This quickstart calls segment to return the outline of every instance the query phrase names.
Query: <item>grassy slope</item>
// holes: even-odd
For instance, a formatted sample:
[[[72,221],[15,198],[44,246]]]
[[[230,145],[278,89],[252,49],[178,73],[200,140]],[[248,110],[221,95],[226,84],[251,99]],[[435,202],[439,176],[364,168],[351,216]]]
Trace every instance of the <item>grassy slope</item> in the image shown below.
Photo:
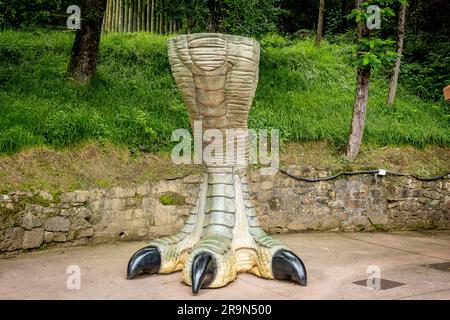
[[[169,153],[156,154],[146,153],[132,155],[127,148],[109,144],[103,145],[93,142],[88,142],[62,150],[55,150],[44,147],[35,147],[10,155],[0,155],[0,195],[16,190],[43,189],[55,192],[96,187],[124,186],[133,183],[185,176],[192,173],[199,173],[202,167],[191,165],[175,165],[171,162]],[[373,146],[365,146],[354,163],[348,165],[339,149],[325,142],[295,142],[286,144],[280,158],[281,166],[285,168],[290,165],[312,166],[329,168],[333,171],[384,168],[393,171],[414,173],[425,176],[438,175],[448,172],[448,160],[450,156],[450,148],[431,146],[419,149],[410,146],[377,148]]]
[[[171,145],[170,138],[172,129],[188,127],[187,113],[171,75],[166,52],[166,37],[141,33],[135,34],[116,34],[103,37],[97,76],[89,86],[79,87],[68,81],[65,71],[74,34],[48,31],[24,32],[7,31],[0,34],[0,108],[2,115],[0,119],[0,152],[14,152],[24,147],[36,145],[45,145],[54,147],[69,146],[88,139],[93,139],[103,143],[109,141],[127,146],[132,150],[155,151],[169,150]],[[354,71],[345,61],[345,56],[351,51],[351,47],[323,44],[320,49],[314,48],[312,42],[305,40],[283,48],[265,48],[262,53],[260,68],[260,82],[250,116],[250,126],[256,128],[279,128],[284,140],[326,140],[338,146],[345,144],[350,120],[354,93]],[[444,115],[444,106],[423,101],[400,90],[395,110],[386,110],[384,103],[387,89],[383,79],[375,77],[371,89],[364,140],[374,145],[397,145],[408,144],[416,146],[434,145],[448,146],[450,142],[448,117]]]

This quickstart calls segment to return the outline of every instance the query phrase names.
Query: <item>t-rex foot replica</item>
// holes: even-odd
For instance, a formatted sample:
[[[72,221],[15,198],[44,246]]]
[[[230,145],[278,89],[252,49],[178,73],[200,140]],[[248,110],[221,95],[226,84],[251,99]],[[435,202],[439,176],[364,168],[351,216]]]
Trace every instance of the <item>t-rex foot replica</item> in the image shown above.
[[[203,138],[207,130],[220,134],[224,137],[223,148],[232,151],[233,157],[213,157],[204,152],[203,161],[207,167],[196,202],[184,226],[174,235],[154,240],[146,247],[136,252],[131,258],[128,265],[128,279],[134,278],[139,272],[153,273],[169,273],[181,270],[184,282],[192,286],[192,293],[197,294],[201,288],[221,287],[236,279],[238,272],[249,272],[267,279],[291,280],[303,286],[307,283],[306,269],[302,261],[281,242],[268,236],[260,227],[250,198],[246,177],[246,167],[248,152],[247,116],[254,96],[258,80],[259,46],[258,42],[248,38],[219,34],[193,34],[179,36],[169,41],[169,58],[173,74],[188,109],[191,122],[201,121],[202,131],[193,134],[201,134],[200,141],[205,142]],[[242,143],[235,145],[235,139],[230,139],[230,129],[234,130],[234,136]]]

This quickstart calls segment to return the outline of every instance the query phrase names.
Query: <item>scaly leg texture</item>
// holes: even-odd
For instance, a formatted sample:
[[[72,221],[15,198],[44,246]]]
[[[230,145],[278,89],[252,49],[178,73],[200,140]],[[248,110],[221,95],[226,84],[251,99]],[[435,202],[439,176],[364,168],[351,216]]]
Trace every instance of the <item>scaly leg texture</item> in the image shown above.
[[[221,287],[236,279],[237,273],[244,272],[249,272],[261,277],[269,279],[291,280],[301,285],[306,285],[307,279],[306,270],[302,261],[281,242],[267,235],[260,227],[249,195],[244,169],[237,170],[226,168],[209,168],[204,178],[196,204],[183,227],[176,235],[162,238],[152,241],[149,246],[136,252],[130,260],[128,268],[128,278],[134,278],[139,272],[156,273],[167,273],[182,270],[183,281],[191,286],[194,294],[198,293],[201,287]]]
[[[246,179],[246,168],[248,157],[248,139],[247,122],[248,114],[255,92],[258,80],[259,45],[257,41],[248,38],[221,34],[191,34],[179,36],[169,41],[168,50],[172,72],[186,104],[192,126],[199,121],[203,127],[200,132],[194,130],[194,140],[201,141],[203,160],[207,167],[196,203],[182,229],[175,235],[155,240],[132,256],[128,265],[128,278],[133,278],[141,272],[152,273],[168,273],[182,270],[183,281],[192,287],[193,294],[197,294],[202,287],[221,287],[236,279],[237,274],[241,272],[249,272],[264,278],[271,279],[290,280],[305,286],[307,281],[306,271],[302,261],[281,242],[269,236],[261,229],[250,197]],[[244,143],[235,146],[235,139],[226,139],[225,144],[219,144],[226,149],[227,158],[217,159],[207,152],[206,137],[218,133],[227,138],[230,130],[238,132],[238,140]],[[232,156],[228,157],[228,150],[233,150]]]

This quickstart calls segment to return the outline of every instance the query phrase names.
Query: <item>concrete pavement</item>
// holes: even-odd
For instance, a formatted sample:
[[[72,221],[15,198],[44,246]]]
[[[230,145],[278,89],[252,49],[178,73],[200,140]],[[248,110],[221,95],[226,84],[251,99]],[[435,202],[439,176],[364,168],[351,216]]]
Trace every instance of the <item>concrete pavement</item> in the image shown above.
[[[236,281],[224,288],[203,290],[195,297],[191,295],[191,288],[182,283],[180,273],[167,275],[145,276],[132,280],[126,280],[125,276],[128,259],[136,250],[146,245],[143,241],[73,248],[58,248],[24,254],[10,260],[0,260],[0,299],[7,299],[450,299],[450,271],[442,271],[429,267],[430,264],[450,262],[450,231],[433,231],[429,232],[362,233],[311,233],[277,236],[277,238],[286,242],[304,261],[308,272],[308,287],[301,287],[290,283],[273,280],[265,280],[249,274],[240,274]],[[352,282],[368,279],[367,269],[370,265],[378,267],[382,279],[394,281],[405,285],[383,290],[374,290]],[[80,289],[68,290],[66,283],[71,274],[66,273],[70,265],[79,266],[81,273]]]

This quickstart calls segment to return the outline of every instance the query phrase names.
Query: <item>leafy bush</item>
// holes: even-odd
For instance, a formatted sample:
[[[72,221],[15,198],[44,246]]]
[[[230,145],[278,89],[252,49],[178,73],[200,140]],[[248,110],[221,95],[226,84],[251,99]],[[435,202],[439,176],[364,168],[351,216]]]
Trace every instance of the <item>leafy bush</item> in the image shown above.
[[[79,0],[4,0],[0,0],[0,29],[8,27],[9,28],[20,28],[39,25],[42,26],[47,26],[49,25],[65,27],[66,26],[65,21],[67,18],[66,9],[69,5],[79,3]]]
[[[402,84],[412,92],[425,99],[436,101],[437,100],[443,100],[442,90],[445,86],[450,84],[450,42],[448,38],[442,37],[433,37],[433,35],[425,33],[421,33],[416,37],[411,36],[407,37],[404,58],[404,62],[402,66],[399,79]]]

